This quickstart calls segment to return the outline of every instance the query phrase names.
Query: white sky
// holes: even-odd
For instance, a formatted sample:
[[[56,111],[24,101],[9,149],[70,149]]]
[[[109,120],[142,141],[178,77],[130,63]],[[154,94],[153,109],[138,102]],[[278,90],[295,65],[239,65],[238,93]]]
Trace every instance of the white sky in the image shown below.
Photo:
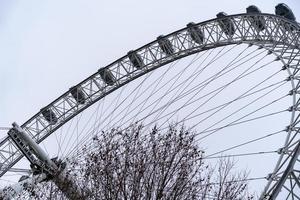
[[[99,1],[93,0],[87,1],[73,0],[60,1],[56,0],[52,1],[10,1],[0,0],[0,81],[1,85],[0,112],[0,126],[9,126],[14,121],[22,123],[69,88],[97,70],[122,56],[127,52],[153,40],[160,34],[166,34],[183,27],[190,21],[199,22],[213,18],[217,12],[224,11],[230,14],[244,13],[246,7],[252,4],[257,5],[263,12],[274,13],[274,6],[281,2],[288,4],[293,10],[297,18],[300,19],[300,2],[296,0],[275,1],[267,0],[263,1],[245,0],[228,0],[224,1],[214,0],[207,1],[193,0],[182,1],[176,0],[161,1],[157,0],[145,1],[136,0],[116,1]],[[2,131],[1,136],[6,133]]]
[[[130,49],[135,49],[155,39],[158,35],[167,34],[183,27],[191,21],[198,22],[204,21],[215,17],[216,13],[223,11],[229,14],[244,13],[247,6],[255,4],[265,13],[274,13],[275,5],[282,2],[287,4],[292,8],[297,19],[300,20],[300,0],[243,0],[211,0],[207,1],[195,0],[167,0],[163,1],[159,0],[144,1],[138,0],[112,1],[98,1],[94,0],[86,1],[81,0],[49,1],[10,1],[0,0],[0,87],[1,91],[0,104],[0,127],[9,127],[14,120],[21,124],[68,89],[96,71],[101,67],[105,66],[127,53]],[[0,131],[0,139],[6,135],[6,131]]]

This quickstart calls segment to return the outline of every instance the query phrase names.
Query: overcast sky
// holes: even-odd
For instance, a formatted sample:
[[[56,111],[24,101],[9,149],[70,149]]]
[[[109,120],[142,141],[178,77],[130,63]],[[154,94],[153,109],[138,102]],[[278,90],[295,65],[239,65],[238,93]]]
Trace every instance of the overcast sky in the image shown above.
[[[0,110],[0,126],[9,126],[14,121],[22,123],[69,88],[97,70],[122,56],[127,52],[153,40],[160,34],[166,34],[183,27],[190,21],[199,22],[213,18],[217,12],[224,11],[230,14],[243,13],[248,5],[255,4],[264,12],[274,13],[274,6],[281,2],[288,4],[293,10],[297,18],[300,19],[300,2],[296,0],[267,0],[263,1],[247,0],[228,0],[224,1],[214,0],[205,1],[197,0],[189,0],[185,1],[173,0],[162,1],[158,0],[145,1],[137,0],[115,1],[78,0],[52,1],[36,1],[32,0],[22,1],[10,1],[0,0],[0,75],[1,87]],[[2,131],[1,135],[6,133]]]

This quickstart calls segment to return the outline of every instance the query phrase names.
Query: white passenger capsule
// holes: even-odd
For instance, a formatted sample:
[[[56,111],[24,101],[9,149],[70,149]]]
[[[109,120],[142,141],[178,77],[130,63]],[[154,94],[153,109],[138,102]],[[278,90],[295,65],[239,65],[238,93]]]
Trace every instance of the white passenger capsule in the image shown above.
[[[250,16],[250,20],[251,24],[257,31],[261,31],[265,29],[265,26],[266,22],[263,16]],[[260,14],[261,12],[259,8],[254,5],[252,5],[246,8],[247,15],[248,14]]]
[[[188,24],[187,25],[188,29],[187,30],[191,37],[193,41],[194,41],[199,44],[202,44],[204,40],[204,34],[199,27],[196,26],[195,23],[191,22]]]
[[[285,4],[283,3],[278,4],[275,8],[275,14],[281,16],[282,16],[290,20],[295,21],[296,19],[295,15],[294,14],[290,8]]]
[[[224,18],[228,15],[224,12],[221,12],[216,15],[219,20],[219,24],[222,30],[225,34],[229,36],[233,36],[235,32],[235,28],[234,24],[230,18]]]
[[[162,35],[158,37],[157,38],[159,46],[165,54],[170,55],[171,55],[175,52],[174,51],[173,47],[170,41]]]
[[[142,68],[144,65],[143,61],[140,55],[134,51],[129,51],[127,54],[128,57],[133,66],[138,69]]]
[[[58,120],[54,112],[49,108],[45,108],[41,109],[41,112],[43,116],[48,123],[52,125],[57,123]]]
[[[75,87],[70,88],[70,92],[74,99],[80,104],[84,104],[85,102],[86,96],[81,88],[79,87],[73,86]]]
[[[279,16],[281,16],[289,20],[294,21],[296,20],[296,18],[293,13],[291,9],[285,4],[283,3],[278,4],[275,8],[275,14]],[[294,26],[289,23],[282,22],[282,25],[286,31],[292,31],[296,28]]]
[[[115,83],[115,78],[111,71],[107,68],[100,68],[98,71],[98,72],[100,75],[102,79],[106,84],[111,86],[112,85]]]

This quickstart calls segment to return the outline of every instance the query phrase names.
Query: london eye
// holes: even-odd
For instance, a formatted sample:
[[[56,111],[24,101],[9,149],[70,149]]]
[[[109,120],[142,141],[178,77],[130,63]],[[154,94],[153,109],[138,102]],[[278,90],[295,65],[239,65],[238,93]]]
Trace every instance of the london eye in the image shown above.
[[[300,27],[291,9],[286,4],[278,4],[275,9],[275,14],[263,13],[254,5],[247,7],[246,13],[229,15],[224,12],[217,13],[216,18],[201,22],[191,22],[181,29],[167,34],[158,36],[155,40],[136,49],[130,50],[123,56],[106,66],[102,66],[95,72],[80,82],[72,86],[48,105],[41,107],[39,111],[22,124],[14,123],[0,143],[0,177],[13,176],[18,178],[15,184],[4,186],[1,192],[4,197],[11,198],[23,189],[17,185],[35,178],[34,170],[38,171],[42,169],[44,175],[41,180],[48,180],[46,176],[57,170],[55,159],[67,160],[68,158],[84,154],[82,147],[89,147],[91,138],[115,127],[124,129],[133,123],[141,123],[148,129],[155,125],[161,130],[166,129],[170,123],[183,123],[188,127],[197,130],[196,139],[205,150],[204,158],[210,161],[220,157],[238,157],[242,166],[249,167],[255,176],[250,176],[248,181],[258,181],[261,188],[260,199],[300,199],[299,164],[300,143],[299,136],[299,97],[300,77],[299,73],[300,51]],[[28,170],[18,170],[27,166]]]

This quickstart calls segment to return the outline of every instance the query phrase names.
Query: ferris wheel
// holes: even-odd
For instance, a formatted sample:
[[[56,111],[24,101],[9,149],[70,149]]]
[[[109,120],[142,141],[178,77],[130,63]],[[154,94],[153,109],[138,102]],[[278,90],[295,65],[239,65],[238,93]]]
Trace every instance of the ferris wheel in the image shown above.
[[[189,23],[186,27],[166,35],[159,36],[156,40],[128,53],[105,67],[101,67],[98,71],[71,88],[20,126],[15,122],[7,135],[0,143],[0,178],[10,173],[21,173],[17,166],[30,165],[30,175],[21,177],[19,185],[23,182],[51,180],[51,176],[59,169],[56,156],[62,160],[83,154],[81,146],[89,146],[89,142],[92,137],[115,127],[125,128],[132,123],[142,123],[147,129],[156,124],[160,130],[164,130],[170,123],[183,123],[197,131],[197,140],[201,145],[209,147],[204,158],[211,159],[223,156],[257,156],[250,161],[253,165],[270,165],[268,159],[257,157],[267,154],[272,154],[272,165],[266,168],[262,177],[249,177],[249,180],[264,180],[264,186],[259,199],[276,199],[279,195],[281,199],[300,199],[300,167],[299,163],[300,145],[299,123],[300,113],[299,105],[300,69],[300,27],[290,9],[285,4],[279,4],[276,8],[276,15],[261,13],[256,6],[249,6],[245,14],[229,15],[223,12],[217,14],[217,18],[198,23]],[[0,193],[10,198],[23,189],[12,185],[4,188]],[[77,192],[64,190],[67,197]],[[248,145],[255,144],[250,152]],[[60,175],[65,179],[63,171]],[[39,171],[43,171],[42,177]],[[256,144],[261,141],[265,143]]]

